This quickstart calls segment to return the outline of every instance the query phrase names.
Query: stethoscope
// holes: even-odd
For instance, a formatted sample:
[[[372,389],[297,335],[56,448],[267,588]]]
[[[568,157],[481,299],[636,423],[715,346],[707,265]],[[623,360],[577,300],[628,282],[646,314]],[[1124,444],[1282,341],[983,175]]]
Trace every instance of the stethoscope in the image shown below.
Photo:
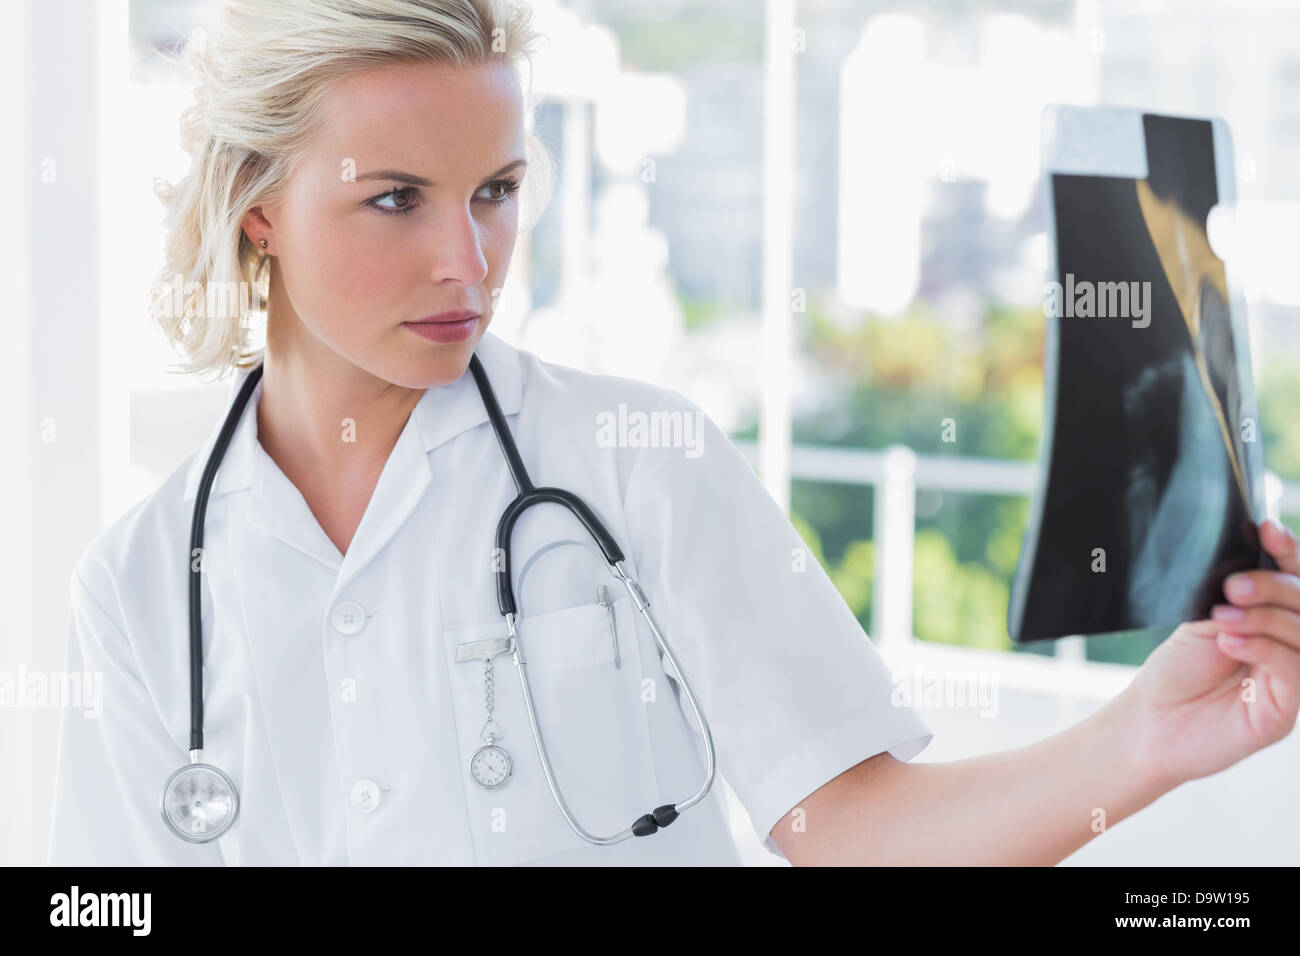
[[[518,672],[532,733],[551,794],[570,827],[587,842],[599,845],[615,844],[633,836],[648,836],[671,824],[683,811],[701,801],[711,787],[717,766],[710,729],[694,690],[657,621],[643,590],[624,568],[621,548],[588,506],[579,497],[561,488],[533,486],[481,363],[476,354],[471,356],[469,366],[519,493],[501,515],[496,532],[498,605],[509,632],[502,652],[511,653]],[[687,801],[662,805],[636,819],[630,826],[608,837],[593,836],[578,823],[561,793],[538,725],[525,667],[526,663],[516,621],[517,610],[511,576],[509,543],[515,523],[529,507],[546,502],[561,504],[580,520],[600,549],[609,568],[621,580],[673,668],[688,699],[704,742],[707,765],[703,784]],[[189,606],[191,722],[189,764],[179,769],[164,784],[160,810],[166,825],[182,840],[199,844],[219,838],[235,823],[239,809],[239,794],[232,778],[216,766],[202,762],[203,720],[201,589],[202,562],[192,558],[202,555],[204,521],[209,493],[222,458],[265,367],[261,363],[248,374],[217,437],[198,486],[191,530]],[[488,746],[477,749],[474,760],[498,771],[495,786],[509,776],[509,758],[489,739]]]

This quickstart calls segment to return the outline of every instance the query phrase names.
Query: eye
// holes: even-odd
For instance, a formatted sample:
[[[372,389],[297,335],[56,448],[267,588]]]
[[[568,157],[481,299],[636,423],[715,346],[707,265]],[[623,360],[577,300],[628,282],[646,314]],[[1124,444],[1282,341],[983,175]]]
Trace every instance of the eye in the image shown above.
[[[488,184],[485,188],[491,190],[501,190],[495,196],[485,200],[496,207],[502,205],[517,193],[520,187],[520,183],[513,179],[501,179]]]
[[[411,211],[415,206],[416,190],[412,187],[401,187],[390,190],[367,201],[374,208],[386,214],[395,215],[400,215]]]

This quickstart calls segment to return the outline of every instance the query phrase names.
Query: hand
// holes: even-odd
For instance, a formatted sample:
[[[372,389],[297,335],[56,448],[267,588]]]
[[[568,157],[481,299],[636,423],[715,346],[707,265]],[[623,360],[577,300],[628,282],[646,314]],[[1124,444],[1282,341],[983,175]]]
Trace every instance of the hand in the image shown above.
[[[1300,561],[1295,534],[1270,520],[1260,525],[1262,544],[1276,560],[1279,571],[1255,570],[1234,574],[1224,582],[1228,604],[1214,606],[1211,620],[1182,624],[1149,657],[1123,695],[1130,697],[1138,765],[1162,792],[1189,780],[1213,774],[1286,737],[1295,726],[1300,705]]]

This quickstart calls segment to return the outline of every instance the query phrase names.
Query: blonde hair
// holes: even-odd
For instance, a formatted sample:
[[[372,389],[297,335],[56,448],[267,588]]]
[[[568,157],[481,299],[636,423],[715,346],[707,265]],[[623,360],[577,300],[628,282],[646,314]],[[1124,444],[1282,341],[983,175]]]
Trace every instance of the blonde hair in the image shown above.
[[[520,76],[539,36],[532,28],[532,9],[517,0],[226,0],[217,29],[192,34],[179,59],[197,75],[196,99],[181,116],[181,144],[191,156],[190,170],[175,186],[159,180],[154,187],[166,210],[165,264],[154,283],[152,313],[173,347],[186,358],[176,371],[224,374],[260,362],[263,349],[254,345],[252,296],[269,296],[269,258],[244,235],[241,222],[250,208],[275,201],[312,130],[325,93],[345,75],[391,63],[434,62],[465,68],[491,62],[507,62]],[[555,160],[529,129],[525,143],[529,172],[521,192],[521,232],[530,229],[549,200]],[[529,72],[527,107],[534,106]],[[219,299],[226,308],[211,308]]]

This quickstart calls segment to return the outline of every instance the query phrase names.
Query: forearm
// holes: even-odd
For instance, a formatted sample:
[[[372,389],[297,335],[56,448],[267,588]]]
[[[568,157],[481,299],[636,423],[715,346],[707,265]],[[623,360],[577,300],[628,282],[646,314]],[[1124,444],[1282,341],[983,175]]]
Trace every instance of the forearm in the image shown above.
[[[848,775],[821,836],[835,836],[815,849],[816,862],[836,864],[936,865],[1055,865],[1104,830],[1144,807],[1172,787],[1172,783],[1154,780],[1134,759],[1139,722],[1133,715],[1128,699],[1123,694],[1076,725],[1032,745],[948,763],[877,763],[860,774]],[[817,834],[817,821],[809,818],[804,838]]]

